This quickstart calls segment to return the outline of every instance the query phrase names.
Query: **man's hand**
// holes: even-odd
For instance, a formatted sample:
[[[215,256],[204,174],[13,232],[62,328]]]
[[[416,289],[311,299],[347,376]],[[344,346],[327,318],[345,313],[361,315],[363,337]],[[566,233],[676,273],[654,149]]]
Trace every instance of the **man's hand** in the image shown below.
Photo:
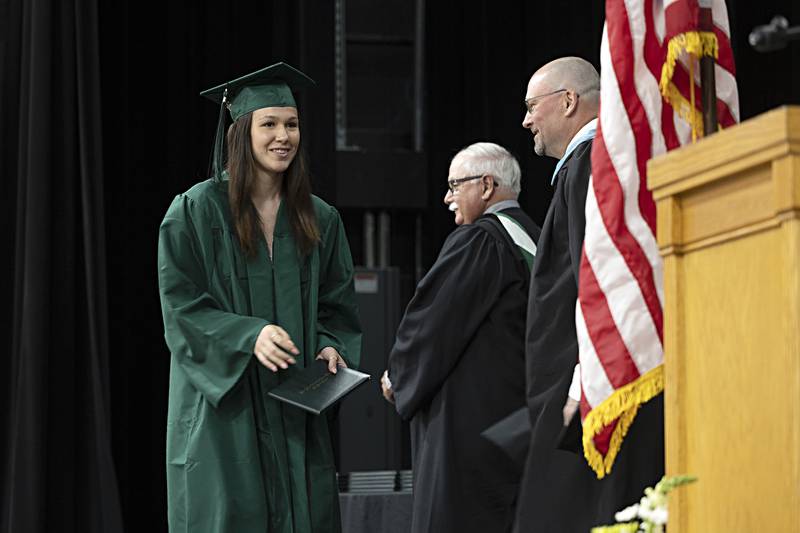
[[[347,367],[346,363],[337,350],[329,346],[324,348],[317,354],[316,359],[328,361],[328,370],[335,375],[337,372],[337,366]]]
[[[578,409],[579,402],[575,400],[570,397],[568,397],[562,411],[563,417],[563,425],[567,427]]]
[[[282,328],[273,324],[263,327],[257,338],[253,351],[260,363],[272,371],[277,372],[279,368],[285,369],[288,368],[288,364],[295,364],[295,360],[291,354],[298,355],[299,351],[286,331]]]
[[[388,376],[388,369],[383,374],[381,378],[381,386],[383,395],[386,400],[393,404],[395,403],[392,387],[391,383]]]

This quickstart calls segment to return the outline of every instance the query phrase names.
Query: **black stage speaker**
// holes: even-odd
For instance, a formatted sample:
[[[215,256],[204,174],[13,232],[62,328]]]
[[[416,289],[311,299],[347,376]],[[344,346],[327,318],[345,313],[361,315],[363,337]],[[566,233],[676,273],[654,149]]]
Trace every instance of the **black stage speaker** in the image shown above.
[[[425,0],[334,0],[334,43],[336,178],[336,207],[368,208],[423,209],[427,207],[427,156],[424,151],[425,53]]]

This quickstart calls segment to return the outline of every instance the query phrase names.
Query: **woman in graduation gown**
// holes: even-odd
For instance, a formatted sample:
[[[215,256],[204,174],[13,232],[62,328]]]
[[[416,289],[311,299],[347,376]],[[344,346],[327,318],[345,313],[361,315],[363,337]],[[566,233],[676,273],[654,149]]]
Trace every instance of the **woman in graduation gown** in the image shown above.
[[[267,397],[267,392],[315,359],[325,359],[333,373],[338,365],[354,367],[359,363],[361,337],[352,279],[353,265],[338,211],[310,193],[310,180],[300,148],[299,116],[292,91],[314,83],[303,74],[282,62],[201,93],[221,105],[214,159],[214,176],[174,198],[159,229],[158,274],[166,341],[171,353],[167,446],[168,523],[171,532],[218,532],[323,533],[340,531],[338,495],[327,417],[315,416]],[[225,106],[234,120],[227,135],[228,159],[225,171],[220,168]]]

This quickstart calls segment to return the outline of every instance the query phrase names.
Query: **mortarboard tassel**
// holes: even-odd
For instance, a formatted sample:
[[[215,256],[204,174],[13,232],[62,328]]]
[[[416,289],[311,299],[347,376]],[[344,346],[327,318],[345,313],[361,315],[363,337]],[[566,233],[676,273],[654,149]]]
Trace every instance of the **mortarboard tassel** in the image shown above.
[[[214,181],[222,181],[222,171],[223,147],[225,119],[225,113],[227,101],[228,88],[225,88],[220,106],[213,151],[212,169]]]

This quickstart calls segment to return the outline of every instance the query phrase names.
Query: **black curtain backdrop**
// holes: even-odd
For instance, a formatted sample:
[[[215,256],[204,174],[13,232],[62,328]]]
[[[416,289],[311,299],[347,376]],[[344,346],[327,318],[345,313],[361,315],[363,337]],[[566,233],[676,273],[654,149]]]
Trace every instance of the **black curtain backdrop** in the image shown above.
[[[6,3],[8,39],[4,48],[3,109],[3,166],[8,196],[4,198],[8,212],[13,214],[8,234],[13,266],[13,285],[3,299],[12,316],[7,348],[10,355],[3,377],[6,394],[2,518],[4,532],[122,532],[122,517],[111,447],[109,357],[101,115],[97,7],[94,0]]]
[[[12,357],[0,359],[3,401],[0,422],[7,431],[0,443],[3,526],[12,531],[118,531],[121,511],[126,531],[166,531],[164,447],[169,356],[164,343],[155,271],[157,228],[173,196],[206,177],[218,108],[197,96],[200,90],[281,59],[298,66],[318,81],[318,88],[300,97],[304,145],[310,156],[316,193],[336,206],[336,176],[334,142],[333,1],[327,0],[240,2],[125,2],[0,0],[0,146],[2,235],[12,253],[1,259],[13,274],[0,281],[4,305],[0,330]],[[552,194],[548,180],[556,161],[534,156],[530,133],[522,129],[524,89],[533,70],[550,59],[577,54],[598,65],[604,2],[505,0],[428,0],[426,10],[426,69],[425,150],[428,156],[427,209],[393,212],[393,258],[408,271],[415,215],[423,217],[423,266],[428,269],[454,223],[441,202],[450,158],[459,148],[481,139],[505,145],[519,158],[523,171],[522,205],[541,224]],[[800,25],[800,3],[795,0],[728,0],[743,120],[787,102],[800,105],[800,43],[773,54],[758,54],[747,45],[748,31],[779,13]],[[360,257],[361,210],[343,211],[355,257]]]

